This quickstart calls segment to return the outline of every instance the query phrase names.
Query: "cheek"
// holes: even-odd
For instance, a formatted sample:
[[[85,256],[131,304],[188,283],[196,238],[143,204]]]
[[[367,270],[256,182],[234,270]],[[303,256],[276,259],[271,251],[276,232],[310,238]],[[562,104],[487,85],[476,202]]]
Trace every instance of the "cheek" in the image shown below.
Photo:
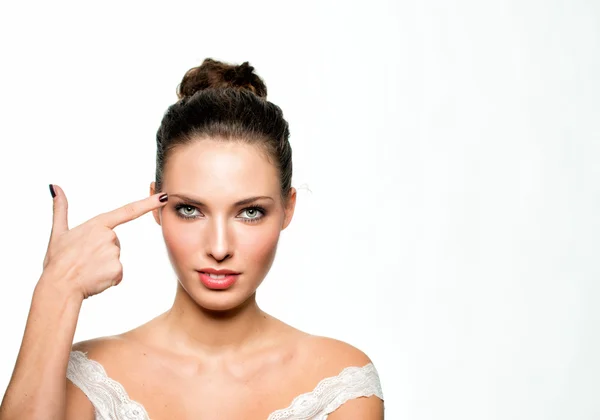
[[[163,223],[163,235],[166,246],[171,257],[178,260],[184,258],[188,255],[197,252],[199,246],[201,246],[201,235],[185,223],[179,223],[173,220],[168,223]]]
[[[266,268],[270,267],[275,255],[279,238],[280,230],[275,226],[266,226],[263,228],[256,228],[246,229],[238,234],[238,245],[236,250],[242,258],[246,260],[251,264],[255,264],[261,266],[266,265]]]

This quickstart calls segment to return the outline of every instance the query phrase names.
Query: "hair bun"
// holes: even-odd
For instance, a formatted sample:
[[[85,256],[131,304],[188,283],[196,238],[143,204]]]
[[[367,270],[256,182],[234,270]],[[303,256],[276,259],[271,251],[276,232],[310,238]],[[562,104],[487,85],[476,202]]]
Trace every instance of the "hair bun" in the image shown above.
[[[177,95],[179,99],[190,97],[200,90],[211,88],[235,88],[248,90],[260,97],[266,98],[267,94],[267,89],[265,84],[261,78],[254,72],[254,68],[247,61],[239,65],[234,65],[207,58],[202,64],[187,71],[177,89]]]

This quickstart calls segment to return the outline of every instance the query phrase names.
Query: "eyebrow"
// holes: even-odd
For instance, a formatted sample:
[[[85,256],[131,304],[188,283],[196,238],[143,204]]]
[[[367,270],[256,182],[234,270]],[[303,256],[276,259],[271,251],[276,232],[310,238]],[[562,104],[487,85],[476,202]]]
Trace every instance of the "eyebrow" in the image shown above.
[[[174,194],[169,194],[169,197],[177,197],[191,204],[201,207],[206,207],[206,205],[200,201],[196,199],[186,195],[173,193]],[[269,199],[273,201],[275,200],[269,196],[256,196],[250,197],[236,202],[233,206],[240,206],[248,204],[256,201],[260,199]]]

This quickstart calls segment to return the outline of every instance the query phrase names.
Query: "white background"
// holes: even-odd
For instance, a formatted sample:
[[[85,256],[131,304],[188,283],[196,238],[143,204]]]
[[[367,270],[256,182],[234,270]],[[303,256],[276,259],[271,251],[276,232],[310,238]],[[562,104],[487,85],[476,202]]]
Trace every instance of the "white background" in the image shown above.
[[[175,89],[185,71],[208,57],[238,63],[248,60],[267,83],[270,100],[281,106],[290,124],[295,169],[293,184],[300,188],[296,217],[282,236],[276,261],[257,297],[264,310],[303,330],[345,340],[367,352],[380,371],[388,419],[600,419],[599,257],[600,245],[600,4],[595,1],[370,1],[239,2],[4,2],[0,8],[1,207],[0,390],[6,388],[19,347],[33,287],[39,277],[51,224],[52,203],[47,183],[62,185],[69,199],[71,226],[146,195],[154,174],[155,134],[165,109],[176,100]],[[84,302],[75,340],[117,333],[140,324],[170,307],[176,284],[158,227],[148,215],[118,228],[126,277],[121,285]]]

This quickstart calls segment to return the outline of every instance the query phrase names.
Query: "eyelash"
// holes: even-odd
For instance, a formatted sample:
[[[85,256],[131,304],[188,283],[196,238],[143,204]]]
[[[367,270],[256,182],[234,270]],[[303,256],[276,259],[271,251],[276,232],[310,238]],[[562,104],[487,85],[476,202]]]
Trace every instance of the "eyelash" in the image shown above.
[[[249,210],[257,210],[263,214],[259,217],[250,219],[246,218],[242,218],[244,223],[256,223],[262,219],[266,216],[266,210],[259,206],[250,206],[252,207],[247,207],[242,210],[242,212]],[[177,216],[185,220],[190,220],[199,218],[201,216],[186,216],[179,212],[180,209],[185,208],[190,208],[200,211],[196,207],[191,205],[185,204],[178,204],[175,206],[176,214]]]

